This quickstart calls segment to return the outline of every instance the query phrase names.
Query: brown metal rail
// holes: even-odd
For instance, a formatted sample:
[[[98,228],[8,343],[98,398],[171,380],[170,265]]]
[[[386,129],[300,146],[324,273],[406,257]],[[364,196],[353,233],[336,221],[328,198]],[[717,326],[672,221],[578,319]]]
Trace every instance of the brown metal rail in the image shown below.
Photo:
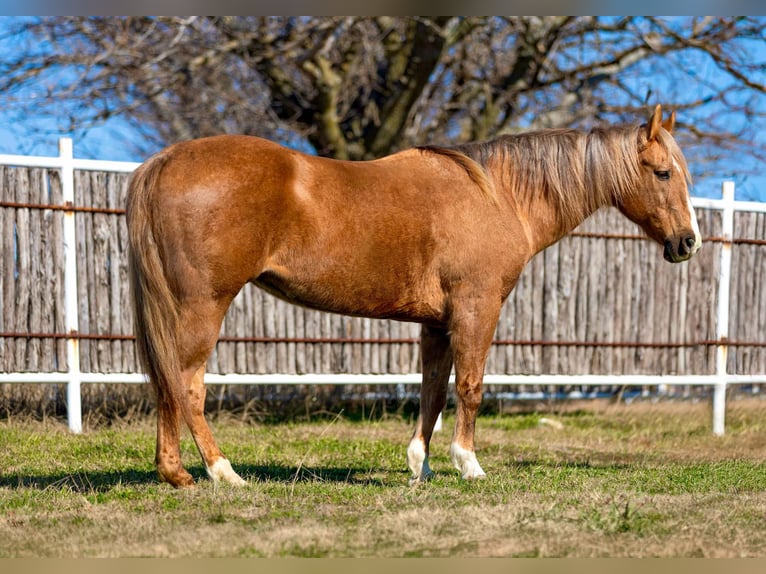
[[[600,347],[623,348],[686,348],[725,345],[735,347],[766,347],[766,341],[714,340],[710,339],[690,342],[634,342],[612,341],[575,341],[498,339],[491,343],[497,346],[543,346],[566,347]],[[224,343],[290,343],[313,344],[419,344],[419,338],[368,338],[346,337],[301,337],[223,336],[217,341]],[[116,341],[134,341],[136,336],[131,335],[76,333],[34,333],[0,332],[0,338],[49,339],[64,339]]]
[[[115,215],[125,215],[126,210],[122,208],[89,207],[85,206],[76,206],[70,203],[58,204],[24,203],[20,202],[0,201],[0,207],[10,208],[48,210],[73,212],[96,213]]]

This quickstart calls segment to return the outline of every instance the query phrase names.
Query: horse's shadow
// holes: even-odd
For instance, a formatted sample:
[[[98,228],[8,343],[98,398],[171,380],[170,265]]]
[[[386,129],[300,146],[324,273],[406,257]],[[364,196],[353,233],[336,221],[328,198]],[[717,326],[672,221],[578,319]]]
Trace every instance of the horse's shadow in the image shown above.
[[[118,487],[130,487],[150,485],[159,483],[158,474],[152,470],[143,470],[130,469],[123,471],[96,471],[84,470],[72,473],[60,472],[33,474],[0,474],[0,488],[45,490],[52,489],[68,489],[81,493],[106,492]],[[355,485],[384,486],[385,481],[376,475],[376,469],[364,468],[332,467],[301,467],[277,465],[237,465],[236,470],[248,483],[300,483],[317,482],[340,483]],[[203,466],[192,466],[187,468],[199,486],[204,485],[209,480]]]

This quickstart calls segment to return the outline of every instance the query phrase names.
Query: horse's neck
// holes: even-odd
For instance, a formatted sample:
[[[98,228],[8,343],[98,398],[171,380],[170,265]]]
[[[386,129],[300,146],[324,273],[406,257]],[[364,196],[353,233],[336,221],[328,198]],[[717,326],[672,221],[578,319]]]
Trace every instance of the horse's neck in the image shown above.
[[[535,199],[528,205],[517,204],[516,208],[525,231],[532,253],[536,254],[558,241],[568,234],[596,211],[606,205],[590,205],[588,201],[583,200],[581,206],[589,206],[577,210],[563,209],[560,205],[550,202],[541,192],[534,194]]]

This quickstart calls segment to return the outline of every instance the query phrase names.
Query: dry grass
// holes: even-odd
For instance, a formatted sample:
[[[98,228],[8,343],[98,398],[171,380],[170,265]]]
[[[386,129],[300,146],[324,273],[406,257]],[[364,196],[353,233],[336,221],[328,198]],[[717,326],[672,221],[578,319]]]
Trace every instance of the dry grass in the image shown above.
[[[397,418],[360,422],[325,420],[301,424],[249,425],[219,417],[214,428],[226,452],[249,483],[244,489],[217,488],[205,479],[191,441],[184,441],[184,458],[200,481],[195,491],[176,491],[155,481],[153,470],[153,422],[146,420],[88,430],[83,436],[71,436],[59,421],[0,423],[0,557],[167,556],[395,556],[716,557],[766,557],[766,475],[762,466],[766,401],[732,401],[727,416],[727,436],[718,439],[710,434],[710,411],[706,404],[674,403],[615,405],[590,403],[560,408],[544,415],[563,423],[562,430],[539,424],[539,413],[481,417],[477,430],[479,457],[490,477],[470,484],[460,480],[448,461],[449,431],[436,434],[432,451],[436,480],[416,488],[408,487],[403,454],[412,424]]]

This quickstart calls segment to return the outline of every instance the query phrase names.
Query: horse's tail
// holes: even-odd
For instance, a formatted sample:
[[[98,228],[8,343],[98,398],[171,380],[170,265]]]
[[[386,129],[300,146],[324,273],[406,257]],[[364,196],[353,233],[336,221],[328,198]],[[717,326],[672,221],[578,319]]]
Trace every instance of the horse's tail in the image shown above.
[[[157,240],[161,235],[161,224],[157,218],[155,198],[160,174],[167,160],[165,155],[161,153],[148,160],[134,172],[129,185],[126,210],[129,242],[129,272],[131,287],[137,350],[142,367],[156,391],[158,401],[162,401],[174,410],[184,406],[178,395],[179,368],[176,337],[179,314],[179,307],[177,299],[170,287]]]

